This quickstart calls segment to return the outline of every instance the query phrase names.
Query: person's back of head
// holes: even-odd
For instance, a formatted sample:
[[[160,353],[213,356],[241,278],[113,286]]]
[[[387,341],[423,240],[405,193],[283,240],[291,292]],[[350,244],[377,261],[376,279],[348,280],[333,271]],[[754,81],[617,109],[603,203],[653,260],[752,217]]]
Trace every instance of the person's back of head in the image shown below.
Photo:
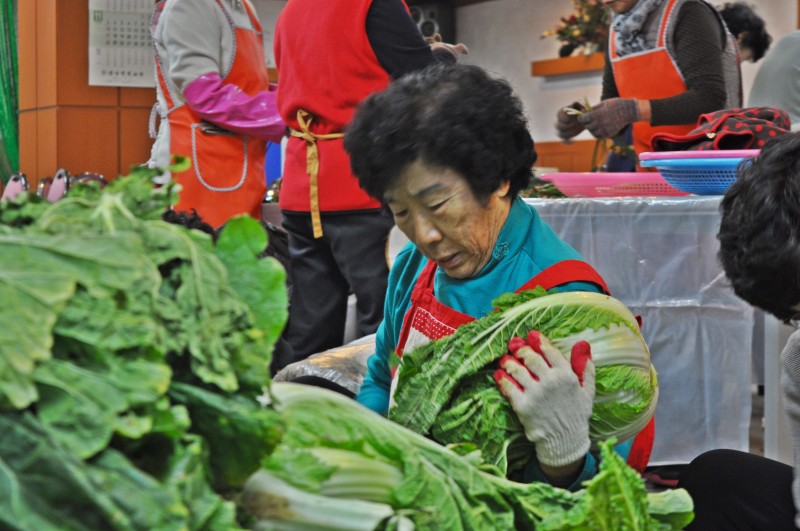
[[[722,215],[718,237],[720,243],[719,258],[728,279],[735,293],[747,302],[768,312],[785,322],[795,319],[800,313],[800,133],[789,133],[767,142],[758,156],[741,166],[736,180],[724,196],[720,207]]]
[[[757,15],[751,6],[742,2],[727,2],[718,10],[730,32],[736,38],[740,51],[741,60],[756,62],[763,57],[771,44],[772,38],[766,30],[765,21]]]

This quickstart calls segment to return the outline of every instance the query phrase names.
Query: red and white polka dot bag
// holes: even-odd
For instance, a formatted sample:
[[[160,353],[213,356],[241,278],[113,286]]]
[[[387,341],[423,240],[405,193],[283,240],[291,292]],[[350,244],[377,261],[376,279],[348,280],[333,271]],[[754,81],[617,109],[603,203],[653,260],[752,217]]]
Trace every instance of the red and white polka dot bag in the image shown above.
[[[684,135],[678,135],[666,133],[655,133],[651,139],[653,151],[715,150],[731,150],[760,149],[767,140],[789,132],[791,123],[787,112],[776,107],[753,107],[726,109],[701,115],[695,129]]]

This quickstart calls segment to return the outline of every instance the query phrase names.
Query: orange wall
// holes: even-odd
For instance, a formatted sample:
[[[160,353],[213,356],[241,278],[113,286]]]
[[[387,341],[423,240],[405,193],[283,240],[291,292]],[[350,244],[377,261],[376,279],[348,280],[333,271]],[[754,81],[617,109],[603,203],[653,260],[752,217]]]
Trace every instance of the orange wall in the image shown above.
[[[18,30],[19,76],[20,170],[26,174],[34,186],[40,178],[53,175],[57,169],[62,167],[73,173],[88,171],[100,173],[110,178],[127,173],[131,165],[147,162],[152,141],[147,133],[150,109],[155,100],[155,89],[88,86],[88,1],[25,0],[18,3]]]

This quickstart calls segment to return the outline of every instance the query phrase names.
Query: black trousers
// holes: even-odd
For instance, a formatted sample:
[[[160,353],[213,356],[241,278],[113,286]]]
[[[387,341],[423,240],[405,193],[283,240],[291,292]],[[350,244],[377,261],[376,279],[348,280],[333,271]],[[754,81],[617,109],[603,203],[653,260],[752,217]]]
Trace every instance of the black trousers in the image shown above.
[[[685,529],[707,531],[772,531],[795,530],[794,520],[796,512],[792,495],[792,467],[774,460],[736,450],[714,450],[702,454],[693,460],[681,474],[678,486],[686,489],[692,497],[695,505],[695,520]]]
[[[288,232],[293,284],[290,303],[288,323],[283,335],[291,349],[290,355],[278,353],[283,359],[276,359],[272,368],[278,370],[289,363],[304,359],[312,354],[343,345],[348,297],[351,291],[356,295],[357,333],[359,337],[374,333],[383,318],[383,307],[388,278],[387,247],[388,234],[393,224],[393,219],[381,210],[351,213],[322,213],[323,237],[314,239],[310,214],[304,213],[283,212],[282,228]]]

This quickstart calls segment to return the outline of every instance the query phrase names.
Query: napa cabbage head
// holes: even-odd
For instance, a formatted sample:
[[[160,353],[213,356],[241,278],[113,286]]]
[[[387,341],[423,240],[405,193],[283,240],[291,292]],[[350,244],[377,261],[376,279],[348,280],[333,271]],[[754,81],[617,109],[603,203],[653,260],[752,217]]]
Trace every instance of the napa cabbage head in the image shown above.
[[[539,330],[563,353],[568,354],[575,343],[584,340],[590,344],[596,369],[596,392],[590,425],[590,437],[593,444],[614,437],[621,442],[630,439],[645,427],[654,414],[658,395],[657,377],[650,358],[650,353],[636,319],[624,304],[610,296],[588,292],[549,293],[541,288],[518,294],[505,294],[493,302],[497,310],[482,318],[462,326],[451,336],[416,348],[402,358],[394,406],[389,413],[390,418],[414,431],[428,435],[442,444],[473,442],[481,448],[487,461],[509,471],[523,466],[530,457],[532,449],[517,418],[506,399],[499,393],[491,376],[496,368],[497,360],[507,352],[508,341],[515,336],[525,337],[530,330]]]

